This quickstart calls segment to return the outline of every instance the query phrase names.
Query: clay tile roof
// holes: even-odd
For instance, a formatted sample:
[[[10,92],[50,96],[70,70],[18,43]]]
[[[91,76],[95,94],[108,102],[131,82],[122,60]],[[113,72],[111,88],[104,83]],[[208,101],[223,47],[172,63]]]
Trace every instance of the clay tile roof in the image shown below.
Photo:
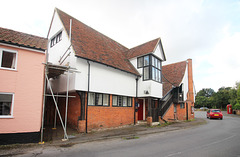
[[[127,55],[129,59],[132,58],[139,56],[141,56],[152,52],[156,49],[155,48],[159,42],[160,38],[156,38],[158,39],[155,39],[151,41],[145,43],[141,45],[135,47],[131,49],[127,52],[129,54]]]
[[[132,64],[130,62],[126,57],[124,53],[124,52],[128,51],[128,48],[127,48],[115,41],[86,25],[74,18],[60,10],[56,8],[56,12],[57,12],[69,36],[70,24],[70,19],[72,19],[72,28],[71,37],[72,45],[77,57],[79,57],[97,62],[125,71],[139,76],[139,74]]]
[[[162,68],[163,82],[163,95],[167,94],[172,88],[172,84],[175,86],[179,86],[183,79],[186,69],[187,62],[186,61],[182,61],[182,62],[175,63],[163,66]],[[169,83],[170,81],[171,83]]]
[[[46,50],[47,48],[47,42],[48,42],[47,38],[40,37],[24,33],[15,31],[13,30],[2,28],[0,26],[0,42],[2,42],[10,44],[14,44],[20,46],[37,49],[40,50]]]

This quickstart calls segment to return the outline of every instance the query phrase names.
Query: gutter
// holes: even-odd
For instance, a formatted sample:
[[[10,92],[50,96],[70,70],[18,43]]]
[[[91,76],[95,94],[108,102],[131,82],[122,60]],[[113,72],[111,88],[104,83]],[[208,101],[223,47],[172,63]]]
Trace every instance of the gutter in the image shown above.
[[[138,82],[139,78],[137,76],[136,81],[136,95],[135,99],[134,103],[135,101],[134,108],[134,125],[136,125],[136,107],[138,95]]]

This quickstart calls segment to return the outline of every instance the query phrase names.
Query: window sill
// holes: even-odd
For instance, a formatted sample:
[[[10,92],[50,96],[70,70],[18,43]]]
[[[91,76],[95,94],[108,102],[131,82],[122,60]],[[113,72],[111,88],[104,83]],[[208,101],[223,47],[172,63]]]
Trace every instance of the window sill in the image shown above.
[[[13,119],[15,117],[11,116],[0,116],[0,119]]]
[[[6,70],[13,71],[17,71],[17,69],[13,69],[9,68],[0,67],[0,70]]]

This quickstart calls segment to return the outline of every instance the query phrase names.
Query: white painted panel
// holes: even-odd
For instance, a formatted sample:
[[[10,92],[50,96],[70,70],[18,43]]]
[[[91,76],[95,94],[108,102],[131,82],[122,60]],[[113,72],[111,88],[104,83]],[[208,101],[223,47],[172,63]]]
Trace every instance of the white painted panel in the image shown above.
[[[164,55],[162,49],[161,50],[159,43],[156,48],[156,49],[153,54],[154,54],[162,60],[164,60]]]
[[[53,19],[52,24],[50,28],[51,28],[49,32],[48,39],[49,40],[48,45],[48,62],[50,62],[54,64],[59,64],[60,57],[65,53],[67,49],[70,45],[70,42],[67,34],[57,13],[55,12]],[[57,43],[52,47],[50,47],[52,37],[56,36],[61,30],[62,32],[62,40]],[[62,64],[64,65],[69,61],[67,60]],[[69,50],[67,53],[70,52]]]
[[[186,68],[185,73],[183,79],[181,83],[183,83],[183,87],[184,97],[184,101],[186,101],[188,92],[188,68],[186,64]]]

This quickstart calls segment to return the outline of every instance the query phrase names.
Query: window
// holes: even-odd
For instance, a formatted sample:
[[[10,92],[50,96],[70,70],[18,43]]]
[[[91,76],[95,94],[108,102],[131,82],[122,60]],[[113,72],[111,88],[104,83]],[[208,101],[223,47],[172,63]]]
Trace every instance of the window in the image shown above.
[[[10,93],[0,93],[0,118],[2,117],[6,118],[4,117],[12,117],[13,111],[13,99],[14,95]]]
[[[62,40],[62,31],[60,32],[55,36],[51,39],[50,47],[52,47],[56,44]]]
[[[180,106],[181,109],[184,109],[185,108],[185,104],[183,103],[181,103]]]
[[[15,51],[10,50],[0,49],[0,67],[4,69],[16,69],[16,60],[17,52]]]
[[[109,106],[109,96],[108,94],[94,93],[89,93],[88,96],[88,105],[91,106]]]
[[[112,106],[116,107],[114,106],[123,107],[132,107],[132,98],[130,97],[125,96],[121,96],[113,95],[112,98]]]
[[[142,68],[143,66],[143,57],[139,57],[137,60],[137,68]]]
[[[161,82],[162,81],[161,76],[161,60],[152,55],[147,55],[143,57],[139,57],[137,60],[138,64],[138,68],[143,68],[143,78],[144,82],[146,80],[153,80],[159,82]]]

